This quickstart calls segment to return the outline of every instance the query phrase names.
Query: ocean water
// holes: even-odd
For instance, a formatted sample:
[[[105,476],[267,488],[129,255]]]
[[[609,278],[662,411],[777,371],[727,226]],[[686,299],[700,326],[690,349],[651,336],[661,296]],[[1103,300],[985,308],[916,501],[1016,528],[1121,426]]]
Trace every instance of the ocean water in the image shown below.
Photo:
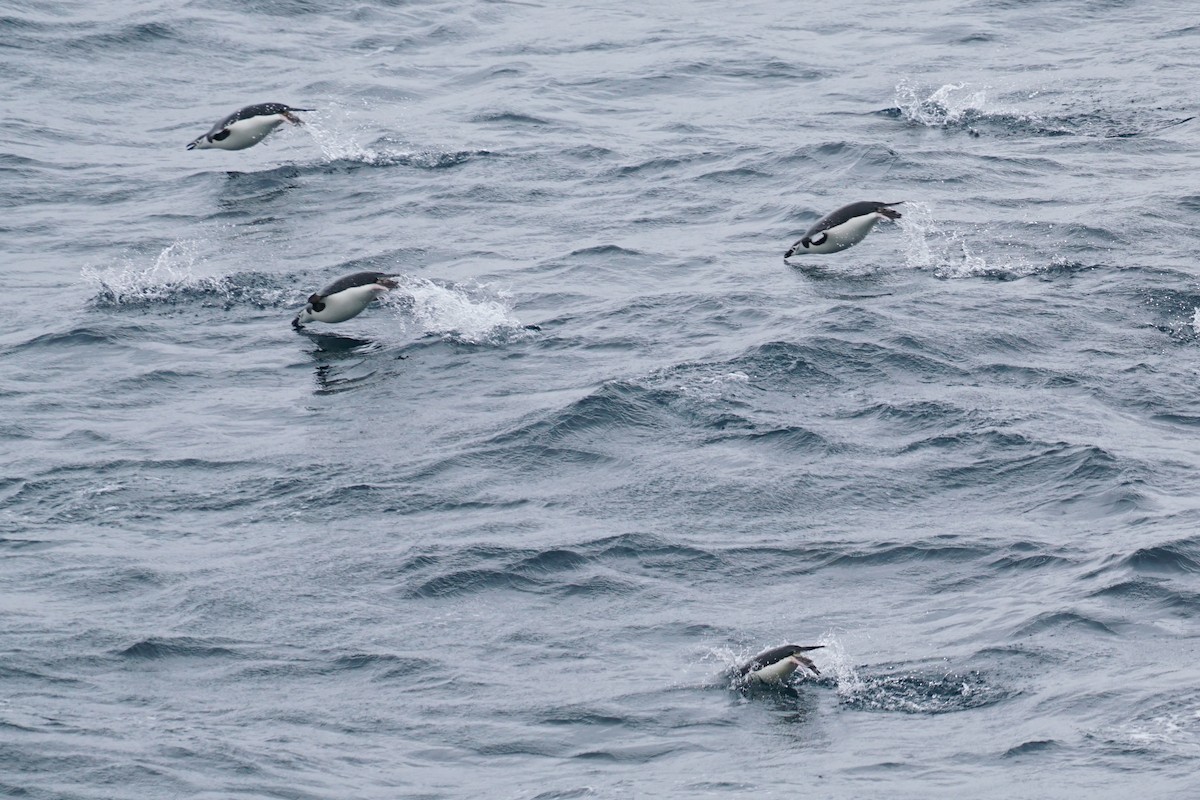
[[[1200,791],[1200,279],[1199,14],[1187,1],[918,0],[897,4],[414,2],[11,0],[0,8],[0,193],[5,322],[0,334],[0,795],[45,800],[96,798],[958,798],[1193,797]],[[903,201],[901,218],[839,255],[782,261],[782,254],[820,215],[853,200]],[[293,331],[288,322],[311,291],[363,268],[397,273],[400,287],[350,323]],[[248,151],[187,151],[183,146],[235,108],[262,101],[315,109]],[[821,677],[749,696],[732,688],[728,668],[760,649],[787,642],[814,644]]]

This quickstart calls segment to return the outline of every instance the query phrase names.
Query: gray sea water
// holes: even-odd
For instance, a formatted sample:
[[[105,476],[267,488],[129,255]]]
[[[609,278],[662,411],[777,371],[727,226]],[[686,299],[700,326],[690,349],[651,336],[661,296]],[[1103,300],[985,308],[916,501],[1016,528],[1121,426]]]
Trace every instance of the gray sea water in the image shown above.
[[[852,5],[764,2],[412,2],[8,0],[0,5],[0,250],[5,318],[0,343],[0,795],[29,798],[1062,798],[1195,797],[1200,791],[1200,401],[1200,183],[1200,11],[1191,0],[938,0]],[[903,218],[839,254],[783,264],[783,251],[825,212],[855,200],[902,201]],[[397,273],[401,287],[351,322],[294,332],[288,322],[311,291],[365,268]],[[732,687],[727,669],[762,647],[814,643],[821,678],[747,696]],[[229,111],[263,101],[315,109],[251,150],[184,150]]]

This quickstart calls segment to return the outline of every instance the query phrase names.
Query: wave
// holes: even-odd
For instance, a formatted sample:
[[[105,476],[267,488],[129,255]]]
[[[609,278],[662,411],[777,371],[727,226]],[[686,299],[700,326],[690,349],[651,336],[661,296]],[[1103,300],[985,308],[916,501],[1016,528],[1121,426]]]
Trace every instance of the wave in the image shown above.
[[[386,167],[403,166],[427,170],[443,170],[453,168],[477,158],[492,156],[493,152],[485,150],[442,150],[435,148],[412,149],[390,136],[379,137],[369,146],[360,145],[359,137],[366,133],[366,127],[355,122],[348,111],[335,104],[305,114],[305,129],[321,150],[324,161],[318,168],[323,170],[361,166]]]
[[[500,589],[563,595],[585,594],[611,589],[618,594],[628,593],[640,583],[639,573],[652,573],[662,577],[693,579],[697,571],[713,570],[723,563],[721,556],[703,549],[677,543],[649,534],[620,534],[580,542],[568,547],[553,547],[546,550],[495,545],[473,545],[423,553],[409,558],[396,567],[397,576],[402,578],[408,595],[414,597],[438,597],[480,593]]]
[[[934,715],[969,710],[995,705],[1016,696],[1017,692],[1003,685],[994,677],[980,670],[959,670],[919,666],[894,665],[883,669],[851,666],[838,641],[825,641],[827,659],[832,658],[834,679],[839,700],[844,707],[860,711]]]
[[[536,335],[537,327],[525,325],[512,313],[510,297],[481,284],[445,283],[401,274],[397,279],[399,288],[380,299],[383,305],[403,310],[413,325],[425,335],[460,344],[471,345],[498,346],[530,338]]]
[[[990,100],[991,89],[964,82],[944,84],[935,88],[904,79],[897,84],[894,91],[894,105],[877,113],[923,127],[964,132],[976,138],[985,134],[992,136],[1120,138],[1130,138],[1155,133],[1191,121],[1194,116],[1151,119],[1144,113],[1136,119],[1122,119],[1116,113],[1096,110],[1059,115],[1049,115],[1019,111],[1012,102],[1031,101],[1043,93],[1036,90],[1023,93],[1008,103]]]
[[[225,310],[244,303],[265,309],[296,303],[298,292],[285,290],[273,276],[255,272],[244,272],[231,275],[197,275],[197,270],[205,260],[206,243],[196,240],[180,240],[165,247],[148,266],[138,266],[132,259],[118,266],[103,268],[87,265],[81,271],[81,277],[94,288],[90,306],[100,308],[193,305],[198,303],[203,307],[222,306]]]
[[[945,279],[988,278],[1010,280],[1065,269],[1069,262],[1057,257],[1037,261],[1026,253],[1027,248],[1010,243],[996,242],[994,233],[985,225],[950,227],[936,220],[930,205],[917,201],[910,201],[905,204],[904,216],[897,222],[901,230],[906,267],[911,269],[932,271],[937,277]]]
[[[854,666],[839,639],[827,633],[819,642],[824,648],[815,652],[814,657],[822,673],[819,678],[808,678],[793,684],[794,688],[801,689],[807,684],[835,689],[841,706],[852,710],[874,712],[937,715],[991,706],[1016,696],[1018,692],[1003,685],[997,678],[979,670],[960,670],[898,664],[880,667]],[[739,684],[731,674],[734,668],[753,654],[751,650],[735,654],[729,647],[710,651],[711,656],[725,665],[726,689],[739,690]],[[792,693],[792,687],[784,687],[782,691]]]
[[[1145,759],[1174,762],[1184,759],[1190,763],[1200,754],[1200,699],[1191,688],[1181,688],[1136,714],[1126,713],[1117,724],[1087,733],[1087,738],[1103,745],[1104,749],[1126,755],[1137,756],[1139,765]]]
[[[135,642],[117,652],[119,656],[132,659],[151,660],[170,658],[202,658],[239,656],[238,652],[225,646],[212,643],[205,640],[191,637],[152,637]]]
[[[207,243],[196,240],[183,240],[167,245],[147,267],[131,262],[110,268],[84,267],[80,276],[94,288],[89,304],[96,309],[199,306],[226,310],[246,306],[262,309],[299,308],[312,288],[328,280],[328,276],[317,278],[301,274],[287,279],[266,273],[248,271],[224,275],[199,275],[206,260]],[[500,345],[531,337],[538,328],[522,324],[511,311],[511,298],[484,285],[444,283],[403,274],[396,276],[399,287],[381,298],[378,305],[400,312],[403,325],[421,335],[466,345]],[[351,263],[352,268],[370,268],[385,271],[394,259],[367,259]],[[90,335],[88,330],[80,329],[78,336]]]

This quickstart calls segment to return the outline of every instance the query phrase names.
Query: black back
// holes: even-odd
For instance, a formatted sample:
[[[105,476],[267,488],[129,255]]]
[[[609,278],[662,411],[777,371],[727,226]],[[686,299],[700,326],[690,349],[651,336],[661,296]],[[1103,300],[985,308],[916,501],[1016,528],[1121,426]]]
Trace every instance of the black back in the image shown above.
[[[739,675],[744,676],[754,671],[778,662],[790,656],[817,649],[823,648],[823,646],[801,646],[789,644],[767,650],[757,655],[739,668]]]
[[[871,201],[860,201],[842,207],[828,214],[813,225],[806,233],[806,237],[811,237],[820,232],[840,225],[851,219],[877,212],[881,209],[901,203],[886,203]]]
[[[390,277],[387,273],[367,271],[352,274],[341,278],[323,289],[319,294],[313,297],[324,298],[353,287],[373,284],[382,279]],[[314,298],[310,297],[309,301],[313,303]]]
[[[275,115],[293,111],[305,111],[310,109],[303,109],[291,108],[285,104],[275,103],[265,103],[245,107],[229,115],[213,126],[209,133],[210,137],[217,138],[214,134],[240,120],[249,119],[254,117]]]
[[[285,104],[275,103],[265,103],[245,107],[231,114],[221,121],[220,126],[224,127],[234,122],[259,116],[267,116],[279,114],[298,109],[292,109]]]

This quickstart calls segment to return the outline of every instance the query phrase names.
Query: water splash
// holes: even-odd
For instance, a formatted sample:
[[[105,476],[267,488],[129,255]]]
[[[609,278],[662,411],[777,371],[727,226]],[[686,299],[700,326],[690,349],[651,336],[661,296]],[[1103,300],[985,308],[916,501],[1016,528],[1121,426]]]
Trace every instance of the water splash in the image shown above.
[[[978,277],[999,277],[1011,279],[1030,275],[1046,270],[1045,266],[1036,264],[1023,255],[1008,253],[1003,259],[987,258],[980,254],[977,243],[989,235],[989,231],[977,227],[968,233],[963,228],[945,228],[935,219],[930,206],[924,203],[910,201],[906,206],[905,214],[898,222],[902,232],[906,266],[912,269],[931,270],[940,278],[951,279]]]
[[[531,335],[530,330],[521,324],[512,313],[507,297],[490,293],[485,286],[443,285],[427,279],[408,276],[399,276],[400,289],[386,296],[384,303],[403,310],[409,314],[414,324],[427,334],[440,336],[447,340],[468,344],[499,344]]]
[[[926,127],[939,128],[959,126],[983,114],[987,100],[987,90],[970,88],[967,83],[948,83],[930,92],[907,79],[903,79],[895,86],[895,101],[901,115],[907,120]]]
[[[824,647],[820,651],[822,672],[826,676],[832,675],[838,696],[844,700],[862,691],[865,685],[847,654],[841,641],[830,631],[824,634],[817,642]]]
[[[152,302],[161,302],[171,296],[179,286],[194,283],[193,269],[198,259],[199,245],[194,239],[175,242],[163,249],[149,266],[140,268],[132,264],[101,269],[87,264],[81,270],[81,277],[97,289],[93,302],[99,305],[119,305],[131,302],[145,303]]]
[[[436,169],[457,165],[477,155],[484,155],[487,151],[442,151],[434,149],[413,150],[404,148],[402,142],[388,137],[376,140],[399,146],[365,146],[359,142],[360,137],[369,135],[367,126],[353,122],[351,113],[346,109],[335,106],[307,114],[305,129],[320,148],[325,163],[349,162],[371,166],[410,166],[426,169]]]
[[[95,287],[91,305],[98,308],[129,306],[192,304],[198,302],[205,307],[218,306],[228,308],[236,304],[246,303],[261,308],[273,308],[293,301],[289,293],[281,289],[270,276],[259,273],[240,273],[233,275],[197,275],[205,261],[202,242],[198,240],[180,240],[165,247],[148,266],[143,266],[130,259],[116,266],[102,268],[86,264],[81,270],[81,279]]]
[[[724,399],[731,391],[735,392],[750,383],[751,379],[749,375],[740,371],[735,371],[712,375],[688,375],[686,381],[679,381],[673,382],[673,388],[683,397],[702,402],[713,402]]]
[[[1099,731],[1089,735],[1112,746],[1128,751],[1166,756],[1180,756],[1194,758],[1200,754],[1200,708],[1183,709],[1168,709],[1147,717],[1122,723],[1108,730]]]

